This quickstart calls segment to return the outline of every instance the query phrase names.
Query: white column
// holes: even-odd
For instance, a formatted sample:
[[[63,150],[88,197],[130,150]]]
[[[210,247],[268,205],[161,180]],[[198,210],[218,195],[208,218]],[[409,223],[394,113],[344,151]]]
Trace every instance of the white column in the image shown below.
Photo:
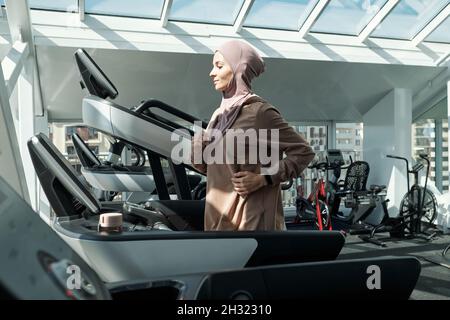
[[[411,159],[412,131],[412,92],[408,89],[395,88],[381,100],[363,116],[364,128],[364,136],[363,140],[364,152],[364,159],[370,164],[370,173],[367,185],[374,184],[385,185],[389,188],[387,196],[390,201],[388,205],[390,217],[398,215],[400,202],[403,196],[407,192],[406,177],[406,167],[404,161],[386,158],[387,153],[407,158],[410,162]]]
[[[37,210],[38,197],[36,185],[37,184],[35,170],[30,157],[27,145],[27,141],[35,134],[35,125],[34,123],[35,117],[33,97],[33,62],[30,57],[25,64],[18,82],[18,93],[19,129],[19,145],[28,189],[30,196],[30,203],[33,209]]]
[[[20,157],[20,152],[18,146],[18,140],[14,123],[14,119],[10,105],[7,91],[3,75],[3,71],[0,64],[0,175],[7,183],[11,185],[20,196],[28,202],[29,200],[29,196],[25,181],[25,177],[22,164]]]
[[[24,173],[23,182],[30,196],[30,203],[34,210],[39,209],[39,186],[27,147],[27,142],[29,138],[37,132],[36,128],[42,129],[43,133],[48,133],[46,126],[47,119],[42,104],[42,100],[38,78],[38,73],[33,34],[30,15],[28,0],[5,0],[8,19],[8,24],[13,44],[24,42],[28,44],[28,50],[26,56],[26,61],[23,62],[23,68],[17,81],[15,92],[11,97],[12,105],[16,106],[17,110],[17,122],[16,129],[17,135],[16,148],[19,149],[21,163]]]

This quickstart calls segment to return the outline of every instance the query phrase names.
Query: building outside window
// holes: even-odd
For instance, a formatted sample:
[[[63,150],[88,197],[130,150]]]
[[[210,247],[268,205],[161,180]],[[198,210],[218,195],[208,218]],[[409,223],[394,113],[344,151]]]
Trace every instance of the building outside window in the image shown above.
[[[449,177],[448,154],[448,119],[421,119],[412,124],[412,135],[412,158],[414,160],[419,158],[419,154],[424,153],[428,155],[431,163],[430,174],[429,178],[441,192],[447,192],[449,189]]]
[[[61,153],[65,156],[74,167],[78,170],[80,169],[80,162],[79,160],[72,142],[72,134],[77,133],[95,154],[102,160],[106,159],[109,149],[110,144],[105,135],[97,131],[96,129],[72,124],[58,123],[50,123],[49,125],[50,139]]]
[[[306,139],[316,154],[320,154],[324,152],[327,148],[328,142],[327,125],[291,125],[295,130]],[[307,196],[311,192],[312,188],[312,169],[306,169],[303,173],[301,178],[296,179],[293,183],[292,187],[288,190],[282,191],[282,200],[284,208],[290,207],[294,207],[297,194],[297,189],[299,186],[303,187],[304,193]]]
[[[348,163],[350,162],[350,155],[353,161],[359,161],[363,160],[363,123],[336,123],[336,149],[341,150],[344,156],[344,160]],[[341,173],[345,175],[345,172]]]
[[[95,128],[90,128],[82,126],[66,126],[66,140],[71,140],[73,134],[76,133],[85,141],[94,140],[98,140],[99,136],[97,130],[93,129]]]

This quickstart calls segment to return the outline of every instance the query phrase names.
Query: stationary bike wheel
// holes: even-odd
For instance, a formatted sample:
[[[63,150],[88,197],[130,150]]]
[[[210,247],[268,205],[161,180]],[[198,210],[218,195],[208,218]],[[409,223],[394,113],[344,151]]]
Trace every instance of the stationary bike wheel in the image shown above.
[[[425,195],[423,207],[423,214],[420,220],[428,225],[431,225],[436,217],[437,212],[436,207],[437,201],[435,195],[428,189],[425,190]],[[404,196],[401,202],[400,207],[400,215],[404,215],[417,209],[418,205],[417,200],[412,200],[417,198],[417,189],[413,195],[409,192]],[[423,188],[420,188],[422,195],[423,197]]]
[[[319,200],[319,204],[320,208],[321,216],[323,230],[328,230],[331,224],[331,220],[329,207],[323,200]],[[316,221],[316,225],[317,229],[320,229],[319,223],[320,222]]]

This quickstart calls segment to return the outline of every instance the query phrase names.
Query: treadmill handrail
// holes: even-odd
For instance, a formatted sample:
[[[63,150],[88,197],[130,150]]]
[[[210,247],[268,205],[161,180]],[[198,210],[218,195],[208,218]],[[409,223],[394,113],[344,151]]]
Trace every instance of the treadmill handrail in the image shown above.
[[[185,120],[191,123],[193,123],[197,121],[201,121],[203,129],[206,129],[208,123],[182,111],[163,102],[155,99],[151,99],[145,101],[134,110],[137,113],[141,114],[145,112],[145,114],[155,118],[168,124],[176,128],[183,128],[183,126],[177,124],[165,118],[150,111],[151,108],[156,108],[176,116],[181,119]]]

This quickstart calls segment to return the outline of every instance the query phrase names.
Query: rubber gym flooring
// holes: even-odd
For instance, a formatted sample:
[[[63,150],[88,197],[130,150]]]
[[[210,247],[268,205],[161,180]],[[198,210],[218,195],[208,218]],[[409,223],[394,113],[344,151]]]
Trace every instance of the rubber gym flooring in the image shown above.
[[[379,239],[385,237],[387,247],[380,247],[373,244],[362,241],[358,236],[350,235],[346,236],[346,243],[338,259],[352,259],[385,256],[413,256],[418,258],[422,266],[420,277],[414,291],[411,296],[411,300],[450,300],[450,250],[444,260],[441,254],[445,247],[450,244],[450,235],[446,235],[438,234],[433,240],[429,242],[419,239],[397,240],[387,239],[388,234],[378,234]]]

